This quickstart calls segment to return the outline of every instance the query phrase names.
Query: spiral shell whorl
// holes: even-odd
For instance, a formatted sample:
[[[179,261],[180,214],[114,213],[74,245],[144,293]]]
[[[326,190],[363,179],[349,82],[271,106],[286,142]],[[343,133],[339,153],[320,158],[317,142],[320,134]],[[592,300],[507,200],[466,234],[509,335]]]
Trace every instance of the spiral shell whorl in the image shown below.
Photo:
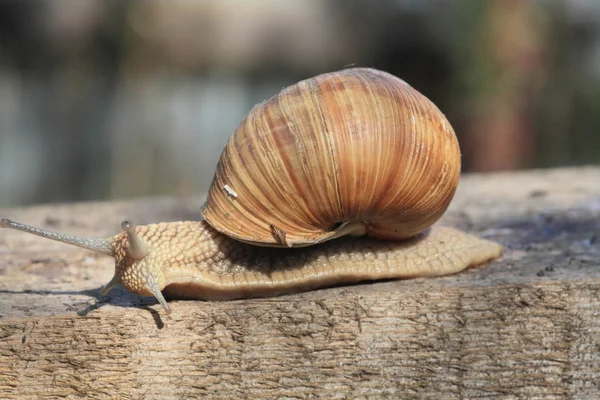
[[[232,136],[220,159],[203,213],[207,222],[217,230],[233,238],[258,245],[305,245],[326,240],[335,234],[335,229],[345,222],[363,221],[367,235],[388,239],[402,239],[414,236],[434,223],[448,207],[456,189],[460,172],[460,153],[457,140],[450,124],[434,104],[403,81],[387,73],[371,69],[348,69],[307,79],[285,89],[267,101],[254,107]]]

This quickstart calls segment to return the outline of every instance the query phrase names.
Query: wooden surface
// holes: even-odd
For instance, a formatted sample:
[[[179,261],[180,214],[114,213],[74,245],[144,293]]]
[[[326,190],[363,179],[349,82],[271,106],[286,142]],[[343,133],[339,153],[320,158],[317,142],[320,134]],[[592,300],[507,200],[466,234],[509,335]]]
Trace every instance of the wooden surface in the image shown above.
[[[118,289],[103,298],[98,291],[113,275],[111,258],[17,232],[0,230],[0,398],[119,398],[123,399],[188,398],[449,398],[600,398],[600,167],[471,176],[463,177],[457,196],[443,222],[504,243],[507,253],[498,261],[451,277],[387,282],[341,287],[277,298],[227,302],[172,301],[173,314],[169,320],[153,298],[142,299]],[[139,223],[197,218],[202,199],[147,199],[128,202],[57,205],[0,211],[0,216],[71,233],[103,237],[116,233],[123,218]]]

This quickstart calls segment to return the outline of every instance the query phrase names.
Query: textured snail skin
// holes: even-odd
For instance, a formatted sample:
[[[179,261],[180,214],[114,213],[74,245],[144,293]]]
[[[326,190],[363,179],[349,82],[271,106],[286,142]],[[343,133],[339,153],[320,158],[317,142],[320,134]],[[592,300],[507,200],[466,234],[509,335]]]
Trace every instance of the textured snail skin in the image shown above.
[[[365,238],[345,237],[304,248],[293,249],[261,247],[239,242],[220,233],[204,221],[172,222],[133,227],[127,221],[122,224],[124,232],[106,239],[92,239],[54,232],[2,219],[0,227],[19,230],[115,257],[115,273],[112,279],[100,292],[105,294],[116,285],[143,296],[153,295],[169,314],[171,310],[163,295],[176,299],[226,300],[288,294],[340,284],[371,280],[441,276],[456,273],[500,256],[503,250],[501,245],[451,228],[435,226],[406,241],[388,241]]]
[[[227,300],[242,298],[271,296],[298,292],[340,284],[369,280],[440,276],[456,273],[470,266],[480,264],[501,255],[502,248],[499,244],[473,236],[451,228],[437,226],[410,240],[399,242],[347,237],[313,246],[309,249],[273,249],[241,243],[219,233],[203,221],[166,223],[136,227],[136,234],[151,247],[146,257],[138,261],[128,255],[128,238],[123,233],[112,238],[116,263],[115,279],[128,290],[143,295],[155,295],[156,289],[161,290],[170,298],[180,299]]]

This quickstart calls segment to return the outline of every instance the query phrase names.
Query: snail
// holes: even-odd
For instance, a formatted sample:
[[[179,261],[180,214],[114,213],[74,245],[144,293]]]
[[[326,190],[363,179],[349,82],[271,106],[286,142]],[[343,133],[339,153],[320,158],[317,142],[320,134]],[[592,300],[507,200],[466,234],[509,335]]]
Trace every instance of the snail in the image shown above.
[[[171,222],[136,227],[126,221],[122,223],[123,232],[107,239],[92,239],[53,232],[2,219],[0,226],[20,230],[115,257],[115,276],[100,292],[104,295],[117,285],[143,296],[155,296],[168,315],[171,310],[163,294],[172,299],[226,300],[280,295],[359,281],[448,275],[499,257],[502,245],[446,227],[432,226],[446,210],[457,188],[460,172],[460,152],[458,142],[450,123],[434,104],[404,81],[388,73],[369,68],[354,68],[320,75],[289,86],[268,100],[254,107],[231,136],[221,156],[199,221]]]

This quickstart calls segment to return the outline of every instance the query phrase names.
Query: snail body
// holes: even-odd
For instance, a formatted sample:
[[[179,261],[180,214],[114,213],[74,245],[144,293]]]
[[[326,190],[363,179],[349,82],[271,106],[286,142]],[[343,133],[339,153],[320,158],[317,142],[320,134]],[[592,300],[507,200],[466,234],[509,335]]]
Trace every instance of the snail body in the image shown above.
[[[207,200],[202,210],[203,220],[165,223],[134,227],[125,221],[122,225],[124,232],[107,239],[84,238],[51,232],[3,219],[0,226],[24,231],[113,256],[115,260],[115,276],[102,290],[103,295],[117,284],[139,295],[154,295],[169,314],[170,309],[162,293],[172,298],[216,300],[269,296],[296,292],[344,283],[382,279],[448,275],[499,256],[502,251],[501,245],[449,228],[432,226],[446,210],[456,190],[460,173],[460,151],[452,127],[435,105],[403,81],[382,71],[358,68],[323,74],[288,87],[267,101],[254,107],[232,136],[221,156]]]

